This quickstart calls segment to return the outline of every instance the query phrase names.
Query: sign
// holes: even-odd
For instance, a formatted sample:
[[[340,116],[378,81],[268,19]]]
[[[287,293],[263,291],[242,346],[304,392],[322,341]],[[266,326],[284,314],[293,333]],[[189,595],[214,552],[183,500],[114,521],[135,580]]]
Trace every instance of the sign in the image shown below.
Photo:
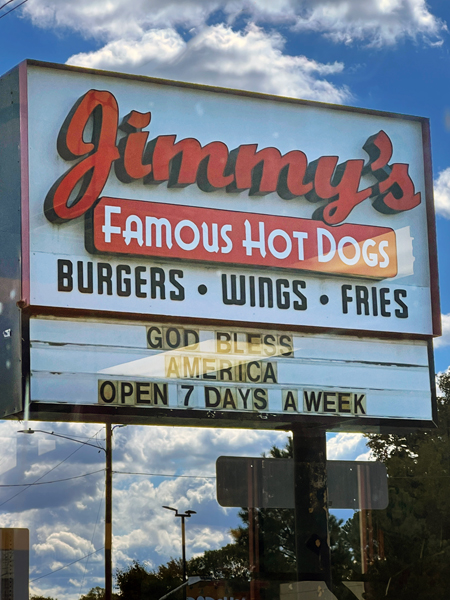
[[[14,600],[22,598],[27,598],[29,594],[29,530],[22,528],[0,528],[0,566],[1,570],[0,583],[0,595],[3,600]]]
[[[387,343],[375,339],[327,334],[302,334],[290,331],[186,325],[180,326],[174,323],[102,322],[91,319],[41,318],[30,319],[31,395],[44,411],[61,404],[61,388],[67,404],[89,406],[90,414],[110,414],[156,421],[193,423],[201,421],[222,425],[270,427],[287,425],[307,418],[328,426],[353,427],[385,422],[403,424],[412,419],[426,421],[432,419],[431,404],[422,401],[430,389],[427,343],[398,341]]]
[[[156,81],[89,73],[79,69],[51,69],[36,63],[27,67],[29,168],[29,199],[24,231],[29,249],[29,293],[23,296],[25,305],[128,315],[164,316],[305,327],[429,336],[439,333],[432,296],[431,266],[435,259],[429,231],[433,232],[426,186],[426,122],[420,119],[299,102],[245,94],[222,93],[198,86],[175,86]]]
[[[6,182],[10,237],[5,236],[5,252],[18,268],[0,276],[12,278],[4,299],[5,327],[12,337],[1,351],[0,370],[11,390],[1,409],[4,416],[26,412],[35,418],[64,418],[76,409],[89,419],[132,416],[145,422],[175,419],[192,425],[197,419],[218,418],[222,424],[237,424],[241,418],[255,426],[286,426],[297,420],[378,424],[430,423],[433,419],[434,380],[430,375],[431,338],[440,334],[440,323],[428,127],[426,119],[94,71],[29,61],[0,80],[0,101],[12,116],[0,125],[0,178]]]
[[[220,456],[216,462],[217,499],[220,505],[226,507],[275,508],[295,508],[294,472],[294,459],[275,459]],[[386,508],[389,502],[387,472],[384,463],[372,461],[347,461],[329,460],[326,465],[327,479],[327,505],[333,509],[378,510]]]

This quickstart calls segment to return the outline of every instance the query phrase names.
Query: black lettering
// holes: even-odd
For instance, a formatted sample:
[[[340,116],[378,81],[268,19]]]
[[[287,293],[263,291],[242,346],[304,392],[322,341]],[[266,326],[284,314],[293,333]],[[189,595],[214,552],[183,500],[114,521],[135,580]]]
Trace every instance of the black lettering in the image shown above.
[[[249,284],[250,302],[250,306],[255,308],[256,304],[256,296],[255,281],[255,277],[250,275],[249,280]]]
[[[338,412],[341,413],[351,413],[350,400],[350,394],[346,393],[338,393]]]
[[[131,275],[131,268],[127,265],[122,264],[117,266],[116,271],[116,283],[117,295],[120,297],[129,297],[131,294],[131,279],[128,277],[123,277],[123,274]]]
[[[98,294],[102,296],[103,292],[104,284],[106,284],[107,295],[112,295],[112,266],[108,263],[101,263],[101,262],[97,264],[97,272]]]
[[[230,279],[231,295],[228,294],[227,275],[222,273],[222,297],[224,305],[244,305],[246,301],[245,275],[239,276],[239,286],[240,292],[238,298],[237,291],[237,275],[230,275]]]
[[[395,316],[398,318],[408,318],[408,306],[400,298],[407,298],[407,291],[400,289],[394,289],[394,299],[396,303],[400,306],[401,310],[397,309],[395,311]]]
[[[372,287],[371,289],[372,293],[372,308],[373,316],[378,316],[378,304],[377,289],[376,287]]]
[[[227,381],[233,381],[232,368],[232,363],[228,360],[220,360],[220,364],[219,377],[220,381],[224,381],[225,379],[225,373],[227,376]],[[224,365],[228,365],[225,368]]]
[[[187,390],[187,392],[184,399],[184,405],[185,407],[189,406],[189,400],[194,390],[194,385],[182,385],[181,388],[181,390]]]
[[[259,382],[261,379],[261,363],[256,361],[252,361],[252,362],[247,363],[247,379],[253,383]],[[253,366],[256,369],[256,373],[252,374],[252,370]]]
[[[151,405],[151,400],[147,397],[151,395],[150,383],[140,382],[136,382],[136,404],[140,404]]]
[[[264,287],[267,291],[267,304],[268,308],[273,308],[273,284],[271,279],[267,277],[258,277],[259,293],[259,307],[266,307],[265,292]]]
[[[297,411],[297,407],[295,399],[294,394],[292,391],[288,391],[286,395],[285,402],[283,408],[284,411],[288,411],[290,410]]]
[[[315,412],[319,412],[322,399],[322,392],[318,392],[317,398],[315,391],[311,391],[308,396],[308,391],[304,391],[304,400],[307,411],[311,412],[313,405]]]
[[[256,388],[254,391],[254,397],[253,406],[258,410],[263,410],[267,409],[268,402],[267,397],[267,390],[260,388]]]
[[[141,298],[147,298],[147,293],[142,290],[142,287],[147,284],[147,279],[141,276],[146,272],[146,267],[140,266],[135,268],[135,291],[136,297]]]
[[[217,353],[231,353],[231,335],[226,332],[216,332],[216,349]]]
[[[242,363],[238,363],[236,367],[237,379],[239,382],[245,382],[246,380],[246,365]]]
[[[287,349],[286,351],[280,353],[281,356],[290,357],[288,356],[293,356],[293,341],[291,336],[287,335],[280,335],[279,342],[280,346]]]
[[[307,299],[304,294],[299,291],[306,288],[306,282],[302,280],[295,280],[292,282],[293,288],[293,292],[300,301],[299,303],[296,299],[293,303],[294,310],[302,311],[307,309]]]
[[[116,398],[116,389],[114,383],[110,381],[104,381],[100,387],[100,397],[103,402],[108,403],[113,403]],[[107,393],[107,388],[109,388],[109,393]]]
[[[232,392],[230,388],[226,388],[225,391],[223,402],[223,408],[226,409],[230,407],[233,409],[237,409],[236,405],[235,400],[233,397]]]
[[[336,394],[332,392],[324,392],[324,412],[336,412],[336,402],[335,398]],[[331,397],[335,399],[329,400],[329,399]]]
[[[83,261],[77,261],[78,288],[81,293],[85,293],[92,294],[93,292],[93,263],[89,261],[87,264],[87,282],[85,286],[84,281],[84,268]]]
[[[391,316],[391,312],[387,310],[386,311],[386,306],[390,305],[391,301],[385,297],[390,292],[389,288],[381,288],[380,291],[380,310],[381,316],[385,317],[389,317]]]
[[[179,348],[181,344],[181,334],[179,329],[171,327],[166,330],[165,335],[165,341],[168,348],[173,349]]]
[[[243,394],[243,390],[241,388],[237,388],[239,394],[243,402],[244,408],[246,410],[248,408],[247,403],[251,390],[251,388],[246,388],[244,391],[245,391],[245,395]]]
[[[199,342],[199,335],[197,331],[189,329],[185,329],[183,337],[184,337],[184,346],[185,348],[189,347],[189,350],[192,351],[197,350]]]
[[[369,292],[367,288],[368,287],[356,285],[355,288],[356,310],[358,315],[362,315],[362,308],[364,308],[364,313],[366,316],[370,314],[369,303],[368,298],[369,300]]]
[[[172,290],[169,295],[170,300],[177,301],[183,301],[185,298],[185,290],[183,285],[177,281],[177,278],[182,279],[184,275],[182,270],[171,269],[169,272],[169,280],[172,285],[176,288],[176,291]]]
[[[358,407],[360,410],[361,414],[365,415],[366,413],[362,404],[362,402],[365,398],[365,394],[361,394],[358,398],[358,394],[354,394],[354,413],[358,415]]]
[[[262,364],[265,366],[265,370],[264,375],[262,381],[264,383],[277,383],[277,381],[275,371],[273,364],[274,363],[268,362]]]
[[[203,378],[206,379],[211,380],[215,380],[217,379],[217,375],[215,371],[215,360],[213,359],[203,359]]]
[[[352,299],[348,294],[348,292],[352,289],[352,285],[346,284],[345,284],[341,286],[342,302],[342,308],[343,314],[348,314],[348,304],[353,301],[353,297]]]
[[[167,384],[159,384],[155,383],[153,384],[154,398],[154,404],[156,405],[160,400],[162,405],[168,405],[168,388]]]
[[[276,355],[276,338],[273,334],[268,334],[263,337],[264,349],[266,355],[268,356],[272,356]]]
[[[282,291],[282,288],[289,288],[289,281],[285,279],[276,279],[276,289],[277,307],[280,309],[289,309],[290,305],[290,296],[288,291]]]
[[[233,333],[233,352],[237,354],[243,354],[245,353],[245,349],[240,348],[239,348],[238,344],[239,342],[237,333]],[[244,348],[245,348],[245,341],[244,343]]]
[[[63,259],[58,259],[57,264],[57,273],[58,287],[58,291],[68,292],[72,291],[73,287],[73,266],[71,261]]]
[[[159,295],[160,299],[165,300],[165,273],[163,269],[158,267],[150,267],[150,276],[151,298],[154,299],[157,297],[157,291],[159,288]]]
[[[261,354],[261,338],[260,334],[247,334],[248,353],[252,355],[257,354]]]
[[[133,394],[133,386],[130,382],[120,382],[120,400],[122,404],[126,404],[126,399],[127,397],[131,397]]]
[[[147,336],[147,342],[149,347],[153,349],[162,349],[163,346],[162,341],[162,332],[160,328],[156,326],[148,327]]]
[[[217,408],[220,404],[220,392],[217,388],[205,386],[205,404],[206,408]],[[211,399],[211,394],[215,396],[215,400]]]

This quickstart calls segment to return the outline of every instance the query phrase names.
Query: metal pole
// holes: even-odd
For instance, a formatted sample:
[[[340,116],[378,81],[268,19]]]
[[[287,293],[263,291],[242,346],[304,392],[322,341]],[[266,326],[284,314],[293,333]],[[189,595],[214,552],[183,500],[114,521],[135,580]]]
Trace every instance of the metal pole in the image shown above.
[[[185,516],[181,514],[181,521],[182,543],[182,554],[183,576],[183,583],[187,581],[186,574],[186,558],[185,537]]]
[[[105,600],[112,600],[112,434],[111,423],[106,423],[106,458],[105,481],[105,562]]]
[[[327,484],[326,477],[326,432],[322,430],[302,428],[293,431],[295,498],[295,521],[297,564],[297,575],[298,581],[325,581],[331,592],[331,562],[328,532]]]

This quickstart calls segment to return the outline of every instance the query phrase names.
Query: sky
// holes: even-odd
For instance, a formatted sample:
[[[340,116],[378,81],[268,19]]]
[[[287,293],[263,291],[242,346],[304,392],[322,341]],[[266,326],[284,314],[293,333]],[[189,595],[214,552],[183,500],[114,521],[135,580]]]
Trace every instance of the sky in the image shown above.
[[[443,336],[435,342],[435,371],[445,371],[450,364],[450,198],[450,6],[447,0],[241,0],[224,2],[217,0],[24,0],[0,1],[0,73],[4,73],[26,58],[195,82],[421,116],[430,118],[434,177]],[[286,442],[285,433],[130,427],[115,430],[114,471],[162,474],[178,477],[133,476],[117,472],[114,476],[114,564],[122,568],[137,558],[152,567],[180,553],[178,521],[160,507],[165,504],[198,510],[188,527],[188,556],[227,543],[230,528],[238,522],[235,510],[218,508],[215,499],[214,462],[221,453],[256,456]],[[56,440],[45,434],[25,435],[16,433],[24,425],[10,422],[1,424],[0,459],[1,486],[84,476],[66,482],[21,488],[0,488],[1,525],[31,528],[33,592],[73,600],[95,585],[102,585],[102,552],[93,552],[102,546],[104,498],[103,452],[68,441]],[[343,433],[329,437],[328,458],[369,457],[361,435]],[[100,425],[40,424],[34,427],[101,443],[105,435]],[[89,557],[59,571],[55,571],[92,553]]]

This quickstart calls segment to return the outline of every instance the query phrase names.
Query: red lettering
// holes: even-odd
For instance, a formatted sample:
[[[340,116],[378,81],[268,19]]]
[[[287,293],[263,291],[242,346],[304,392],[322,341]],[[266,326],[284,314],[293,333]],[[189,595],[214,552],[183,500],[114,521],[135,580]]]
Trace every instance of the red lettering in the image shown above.
[[[267,148],[257,151],[257,144],[241,145],[231,156],[235,156],[235,182],[227,191],[238,191],[250,189],[250,195],[262,195],[277,191],[280,196],[285,199],[291,199],[297,196],[303,196],[312,189],[313,182],[304,183],[307,165],[306,155],[300,151],[292,151],[282,156],[277,148]]]
[[[176,135],[161,135],[148,143],[149,132],[143,130],[151,122],[151,113],[132,111],[124,118],[119,128],[126,134],[117,144],[118,122],[118,105],[113,95],[107,91],[90,90],[75,104],[61,128],[57,142],[58,153],[66,161],[79,161],[57,181],[47,195],[44,205],[45,216],[52,222],[62,222],[82,216],[96,204],[108,179],[113,163],[117,178],[126,184],[141,179],[146,183],[168,181],[168,187],[183,187],[196,183],[201,190],[209,192],[225,188],[229,192],[249,190],[249,195],[260,195],[276,192],[283,200],[304,196],[309,202],[323,202],[313,215],[313,219],[321,219],[329,225],[337,225],[343,222],[357,205],[371,196],[375,210],[384,213],[395,213],[412,209],[421,203],[421,194],[416,192],[406,164],[396,163],[389,165],[393,152],[392,141],[383,130],[368,138],[363,147],[370,158],[366,164],[360,159],[349,160],[338,165],[338,156],[322,156],[308,165],[306,154],[297,149],[282,155],[278,149],[271,147],[257,150],[257,144],[241,145],[230,153],[224,142],[214,141],[204,146],[195,138],[186,138],[176,142]],[[359,190],[362,175],[371,175],[377,182],[370,187]],[[82,138],[89,120],[92,120],[93,132],[89,142]]]
[[[77,158],[84,157],[59,180],[55,184],[49,192],[44,203],[44,211],[48,219],[53,222],[62,222],[76,218],[86,213],[97,201],[108,178],[112,163],[119,155],[116,145],[116,140],[118,124],[118,106],[115,98],[110,92],[104,91],[90,90],[77,102],[68,116],[59,133],[57,147],[59,154],[66,160],[73,160]],[[91,142],[83,141],[83,133],[91,115],[93,119],[93,130]],[[76,198],[71,198],[75,188],[80,181],[82,185]]]
[[[373,186],[371,196],[374,200],[373,205],[375,209],[384,214],[392,214],[409,210],[419,205],[421,201],[421,193],[415,193],[414,185],[408,173],[408,165],[399,163],[391,165],[388,164],[392,156],[392,143],[385,131],[381,131],[375,135],[370,137],[364,145],[364,149],[369,155],[369,162],[364,168],[364,173],[371,171],[379,183]]]
[[[216,141],[202,147],[198,140],[191,138],[187,138],[175,143],[176,135],[167,136],[159,136],[153,143],[152,161],[153,167],[152,180],[156,182],[168,181],[168,187],[184,187],[196,182],[202,191],[212,191],[223,188],[233,181],[234,175],[223,175],[227,164],[229,152],[227,147],[224,143]]]
[[[120,141],[119,146],[120,159],[115,162],[115,173],[119,180],[125,183],[144,178],[151,172],[152,168],[151,164],[144,164],[143,159],[149,133],[140,130],[149,125],[151,118],[151,113],[141,113],[133,110],[129,115],[126,116],[120,126],[120,129],[126,132],[127,136]]]

